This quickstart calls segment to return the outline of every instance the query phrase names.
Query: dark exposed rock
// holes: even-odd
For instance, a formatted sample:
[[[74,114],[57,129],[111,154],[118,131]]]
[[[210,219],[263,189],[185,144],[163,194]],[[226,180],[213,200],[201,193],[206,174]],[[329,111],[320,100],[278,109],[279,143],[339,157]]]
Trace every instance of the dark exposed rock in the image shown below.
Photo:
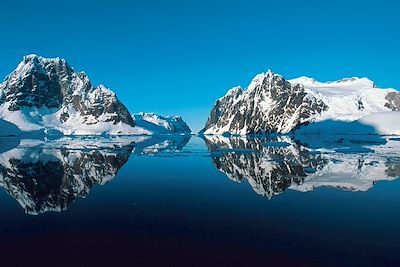
[[[385,103],[385,107],[386,107],[392,110],[393,111],[400,111],[400,93],[396,92],[389,92],[386,96],[386,98],[385,99],[389,102]]]
[[[231,90],[223,97],[216,101],[210,113],[208,120],[202,133],[209,134],[215,133],[220,134],[227,132],[235,134],[253,134],[274,132],[281,133],[285,133],[289,132],[299,125],[307,123],[311,121],[314,115],[319,114],[328,108],[324,102],[307,93],[302,85],[298,84],[293,86],[282,77],[269,71],[265,74],[258,75],[244,92],[240,87]]]

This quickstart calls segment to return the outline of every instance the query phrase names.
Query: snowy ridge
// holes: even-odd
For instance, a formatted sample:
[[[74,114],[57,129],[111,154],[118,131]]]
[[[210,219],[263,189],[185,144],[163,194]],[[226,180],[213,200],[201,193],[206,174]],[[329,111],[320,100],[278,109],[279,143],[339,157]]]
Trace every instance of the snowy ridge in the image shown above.
[[[188,126],[180,116],[164,116],[158,115],[154,113],[141,113],[133,115],[136,127],[137,126],[147,130],[152,134],[191,134],[192,132]]]
[[[347,78],[332,82],[321,82],[304,76],[296,79],[289,80],[290,83],[295,84],[301,84],[306,88],[307,92],[326,103],[329,108],[319,115],[315,116],[316,121],[320,121],[330,119],[345,121],[353,121],[370,114],[380,112],[386,112],[392,110],[387,105],[388,101],[387,97],[389,93],[398,93],[394,88],[384,89],[376,87],[375,83],[367,78],[359,78],[357,77]]]

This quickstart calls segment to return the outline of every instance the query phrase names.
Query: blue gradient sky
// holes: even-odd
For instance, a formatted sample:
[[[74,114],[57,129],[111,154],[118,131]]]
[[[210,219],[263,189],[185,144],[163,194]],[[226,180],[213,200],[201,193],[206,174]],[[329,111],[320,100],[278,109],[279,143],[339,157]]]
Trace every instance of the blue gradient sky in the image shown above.
[[[2,78],[15,68],[23,55],[33,53],[48,57],[63,57],[77,70],[84,70],[95,84],[102,83],[114,90],[131,112],[152,111],[163,114],[180,114],[196,132],[201,128],[215,99],[223,95],[230,88],[236,85],[247,86],[253,76],[269,68],[289,78],[305,75],[321,80],[333,80],[350,76],[366,76],[375,81],[379,86],[400,88],[399,64],[400,60],[400,30],[398,16],[400,5],[397,1],[352,1],[348,0],[326,1],[217,1],[136,1],[71,1],[2,1],[0,19],[1,40],[0,45],[0,77]]]

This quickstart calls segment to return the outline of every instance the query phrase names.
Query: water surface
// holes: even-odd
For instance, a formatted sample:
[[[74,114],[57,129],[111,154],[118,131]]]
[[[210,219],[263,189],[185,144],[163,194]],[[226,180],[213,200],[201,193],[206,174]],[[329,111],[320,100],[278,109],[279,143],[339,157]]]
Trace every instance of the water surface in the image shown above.
[[[25,264],[84,265],[94,266],[115,264],[134,265],[192,265],[331,266],[393,266],[400,265],[398,240],[400,236],[399,213],[400,209],[400,143],[396,137],[371,136],[367,138],[348,136],[326,140],[319,136],[299,138],[280,136],[265,138],[250,138],[207,136],[203,139],[198,137],[175,136],[171,137],[64,138],[52,140],[19,140],[2,138],[0,154],[0,220],[2,263],[10,265]]]

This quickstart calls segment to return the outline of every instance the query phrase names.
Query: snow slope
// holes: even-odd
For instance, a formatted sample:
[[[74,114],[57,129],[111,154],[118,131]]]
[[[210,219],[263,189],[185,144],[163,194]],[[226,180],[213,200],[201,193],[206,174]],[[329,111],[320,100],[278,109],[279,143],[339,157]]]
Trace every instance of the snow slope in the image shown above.
[[[359,119],[363,116],[378,112],[386,112],[392,110],[387,106],[388,102],[387,96],[389,92],[398,93],[394,88],[384,89],[376,87],[375,83],[367,78],[357,78],[359,77],[347,78],[332,82],[320,82],[312,78],[303,76],[288,81],[293,84],[301,84],[306,88],[307,92],[311,94],[317,98],[322,100],[329,108],[320,114],[315,116],[316,121],[320,121],[330,119],[345,121],[353,121]]]
[[[326,134],[330,133],[343,134],[400,134],[400,115],[399,108],[395,103],[390,105],[392,96],[396,97],[400,96],[396,90],[391,88],[387,89],[378,88],[372,81],[366,78],[360,78],[354,77],[332,82],[323,83],[304,76],[296,79],[290,80],[292,84],[302,83],[308,92],[321,99],[326,103],[329,108],[325,111],[315,116],[315,123],[300,128],[299,132],[304,133],[315,133],[317,132]],[[347,124],[342,122],[350,122]]]
[[[135,122],[136,127],[141,127],[146,130],[153,134],[190,134],[192,133],[190,129],[180,116],[163,116],[152,113],[141,113],[133,115]]]

